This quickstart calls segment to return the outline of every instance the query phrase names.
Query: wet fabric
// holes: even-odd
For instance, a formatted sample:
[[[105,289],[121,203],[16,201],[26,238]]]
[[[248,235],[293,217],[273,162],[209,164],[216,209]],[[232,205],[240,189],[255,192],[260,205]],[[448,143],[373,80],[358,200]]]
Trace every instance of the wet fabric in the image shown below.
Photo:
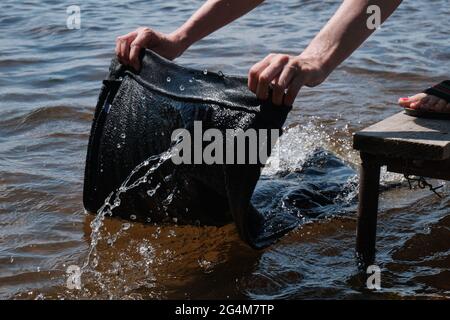
[[[170,149],[174,144],[170,137],[175,129],[184,128],[193,134],[194,121],[201,121],[203,131],[214,128],[224,133],[226,129],[275,129],[280,130],[291,108],[275,106],[268,102],[262,103],[247,88],[247,79],[182,67],[146,50],[142,59],[142,67],[139,74],[125,67],[113,59],[110,68],[110,72],[102,87],[94,116],[88,148],[86,163],[84,189],[84,206],[88,211],[95,212],[102,206],[107,196],[118,188],[136,166],[150,157],[159,155]],[[241,238],[254,248],[262,248],[272,243],[298,224],[298,219],[289,214],[277,216],[275,222],[272,216],[269,220],[253,206],[250,201],[264,163],[259,161],[255,164],[184,164],[176,165],[171,161],[165,161],[159,165],[146,182],[122,195],[120,206],[112,211],[114,215],[127,218],[134,214],[140,221],[190,223],[213,225],[221,225],[234,221]],[[259,147],[267,147],[271,138],[270,133]],[[152,162],[141,168],[141,176]]]

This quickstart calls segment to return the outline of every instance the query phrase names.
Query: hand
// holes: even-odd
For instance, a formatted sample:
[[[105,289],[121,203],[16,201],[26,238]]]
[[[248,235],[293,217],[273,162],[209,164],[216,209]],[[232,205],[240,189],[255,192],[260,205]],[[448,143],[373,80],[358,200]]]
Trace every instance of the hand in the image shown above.
[[[319,59],[299,56],[292,56],[284,54],[270,54],[264,59],[252,67],[249,72],[248,79],[248,86],[250,90],[256,94],[259,99],[264,100],[268,99],[269,95],[269,87],[273,87],[272,102],[276,105],[292,105],[302,86],[313,87],[323,82],[328,75]]]
[[[135,70],[139,70],[140,68],[139,54],[142,48],[147,48],[170,60],[172,60],[181,55],[186,49],[181,40],[182,39],[174,34],[167,35],[145,27],[140,27],[134,31],[122,36],[117,37],[116,42],[116,54],[120,62],[123,64],[132,66]]]

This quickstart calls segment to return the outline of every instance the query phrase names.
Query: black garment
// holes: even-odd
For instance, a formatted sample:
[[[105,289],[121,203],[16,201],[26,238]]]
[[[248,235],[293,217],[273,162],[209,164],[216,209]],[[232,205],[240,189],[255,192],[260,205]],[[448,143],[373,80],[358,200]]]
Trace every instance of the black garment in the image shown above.
[[[88,211],[97,212],[109,194],[117,189],[135,167],[151,156],[158,155],[169,149],[173,143],[170,136],[175,129],[184,128],[192,132],[194,121],[202,121],[203,131],[214,127],[223,132],[227,129],[276,129],[280,130],[291,108],[275,106],[268,102],[262,104],[247,88],[247,79],[180,67],[148,50],[143,55],[141,71],[136,73],[113,60],[110,67],[110,73],[101,90],[93,121],[86,162],[84,192],[84,206]],[[149,216],[153,222],[176,219],[180,223],[192,223],[197,220],[204,224],[220,225],[234,221],[242,239],[255,248],[265,247],[296,226],[299,221],[288,214],[269,221],[252,206],[250,200],[264,163],[248,164],[188,164],[176,165],[170,160],[161,164],[151,176],[149,181],[121,195],[121,205],[113,210],[114,214],[126,218],[133,214],[140,220],[146,220]],[[159,185],[157,192],[151,196],[146,193]]]

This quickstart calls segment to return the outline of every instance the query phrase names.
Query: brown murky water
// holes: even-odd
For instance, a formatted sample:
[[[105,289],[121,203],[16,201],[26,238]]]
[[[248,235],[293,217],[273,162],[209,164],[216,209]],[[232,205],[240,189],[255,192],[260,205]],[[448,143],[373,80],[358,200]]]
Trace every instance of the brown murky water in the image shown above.
[[[100,231],[95,260],[90,258],[91,270],[82,276],[82,291],[67,288],[67,268],[72,265],[82,266],[89,252],[92,216],[84,214],[81,199],[85,153],[92,114],[102,79],[105,75],[113,50],[115,37],[144,24],[166,31],[172,30],[191,14],[201,1],[156,1],[84,1],[81,6],[82,22],[80,30],[66,30],[66,8],[73,3],[52,1],[2,1],[0,55],[0,297],[34,299],[67,298],[118,298],[122,299],[159,298],[321,298],[450,298],[450,196],[446,185],[442,200],[425,190],[410,191],[400,175],[384,174],[379,218],[377,263],[382,271],[382,290],[373,292],[366,289],[358,274],[354,256],[356,202],[355,169],[360,161],[350,145],[353,132],[399,111],[395,104],[398,97],[411,94],[449,76],[450,45],[448,36],[450,7],[448,0],[406,1],[390,20],[353,56],[320,87],[303,90],[288,121],[289,158],[295,160],[283,165],[283,173],[266,171],[254,196],[260,207],[271,194],[264,194],[264,185],[283,182],[286,175],[299,173],[279,190],[290,192],[312,177],[304,174],[305,163],[320,148],[341,159],[345,165],[338,186],[347,191],[334,199],[332,204],[311,212],[303,226],[287,235],[277,244],[261,252],[252,251],[239,240],[233,226],[211,227],[164,225],[158,226],[106,218]],[[299,53],[341,1],[271,0],[247,16],[194,46],[178,62],[197,68],[245,75],[250,66],[270,52]],[[329,186],[338,180],[336,171],[326,171],[314,177],[316,182]]]

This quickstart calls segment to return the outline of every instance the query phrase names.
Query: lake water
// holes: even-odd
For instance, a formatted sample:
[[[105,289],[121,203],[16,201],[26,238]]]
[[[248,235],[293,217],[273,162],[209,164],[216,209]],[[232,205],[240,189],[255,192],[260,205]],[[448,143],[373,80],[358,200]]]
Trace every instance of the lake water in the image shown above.
[[[0,13],[0,216],[0,297],[28,299],[72,298],[114,298],[127,299],[170,298],[369,298],[450,298],[450,196],[446,186],[441,199],[426,190],[410,190],[401,175],[384,173],[379,217],[377,262],[382,272],[382,290],[375,292],[366,289],[358,274],[354,257],[358,155],[351,147],[352,133],[399,111],[396,102],[399,97],[410,95],[450,76],[449,0],[426,0],[406,1],[381,29],[319,87],[303,89],[287,121],[287,135],[294,162],[285,165],[282,176],[295,175],[285,190],[310,181],[330,185],[337,181],[342,193],[328,206],[314,209],[304,225],[286,236],[277,244],[261,252],[252,251],[240,241],[232,224],[221,227],[179,226],[155,226],[107,218],[101,228],[94,271],[82,279],[82,290],[71,290],[66,286],[68,266],[83,264],[89,251],[92,215],[85,215],[82,205],[83,170],[89,131],[98,93],[113,54],[115,38],[140,26],[149,26],[168,33],[187,19],[202,2],[193,0],[83,1],[81,5],[81,30],[66,29],[66,9],[73,1],[7,1],[2,1]],[[246,16],[193,46],[177,62],[191,67],[244,75],[253,64],[271,52],[300,53],[342,1],[274,0],[268,1]],[[335,171],[325,167],[320,175],[308,176],[309,169],[319,170],[324,162],[308,162],[308,159],[321,159],[316,150],[326,150],[325,159],[341,162],[343,171]],[[266,171],[255,195],[260,205],[264,207],[264,186],[282,178],[281,172]]]

